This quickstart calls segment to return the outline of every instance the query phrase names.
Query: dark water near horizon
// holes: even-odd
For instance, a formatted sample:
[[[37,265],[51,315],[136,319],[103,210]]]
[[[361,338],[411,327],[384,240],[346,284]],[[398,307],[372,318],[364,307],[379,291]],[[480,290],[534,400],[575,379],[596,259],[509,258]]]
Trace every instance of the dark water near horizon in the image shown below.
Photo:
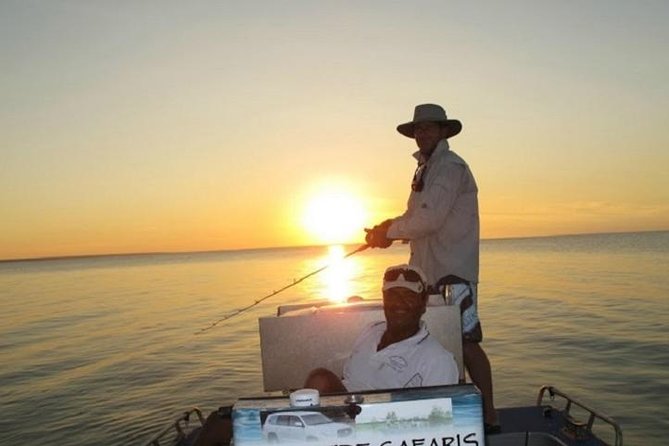
[[[352,257],[204,333],[196,334],[200,329],[331,261],[326,248],[295,248],[209,253],[98,257],[0,263],[0,445],[92,445],[96,444],[141,445],[187,407],[198,406],[206,412],[237,397],[262,394],[257,317],[273,314],[277,305],[324,298],[339,299],[352,295],[377,298],[382,271],[388,265],[406,261],[409,248],[400,245],[384,251],[369,250]],[[480,311],[484,329],[484,345],[493,365],[496,406],[533,404],[539,385],[551,384],[614,417],[623,427],[626,445],[665,445],[669,429],[669,232],[586,235],[525,239],[485,240],[481,247]]]

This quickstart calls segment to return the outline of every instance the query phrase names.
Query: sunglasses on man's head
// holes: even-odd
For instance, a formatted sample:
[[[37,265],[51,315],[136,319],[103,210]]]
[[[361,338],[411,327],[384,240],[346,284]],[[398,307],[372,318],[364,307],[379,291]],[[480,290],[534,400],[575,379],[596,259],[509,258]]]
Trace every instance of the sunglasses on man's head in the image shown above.
[[[410,282],[423,283],[422,277],[415,271],[411,269],[401,268],[397,268],[385,272],[384,277],[384,281],[388,282],[392,282],[397,280],[401,274],[404,278],[404,280]]]
[[[423,163],[418,165],[416,169],[412,180],[411,187],[412,191],[417,192],[421,192],[424,187],[424,176],[427,169],[427,163]]]

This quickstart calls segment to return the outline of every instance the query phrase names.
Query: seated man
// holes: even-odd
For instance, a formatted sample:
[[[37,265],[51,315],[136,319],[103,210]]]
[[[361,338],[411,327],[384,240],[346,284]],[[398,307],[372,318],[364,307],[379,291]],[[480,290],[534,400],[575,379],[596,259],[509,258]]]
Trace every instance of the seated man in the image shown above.
[[[443,347],[427,330],[421,318],[426,310],[428,297],[425,274],[417,267],[404,264],[390,267],[385,271],[382,288],[385,321],[376,322],[367,327],[356,340],[351,355],[344,366],[342,380],[331,371],[323,368],[314,369],[308,376],[304,387],[317,389],[322,394],[330,393],[454,384],[458,382],[459,375],[457,365],[452,354]]]
[[[304,387],[316,389],[322,394],[330,393],[454,384],[458,382],[459,374],[453,355],[429,334],[421,317],[425,312],[428,298],[425,275],[415,266],[399,265],[387,268],[383,282],[383,296],[385,321],[376,322],[367,327],[356,340],[353,350],[344,367],[343,381],[331,371],[323,368],[316,369],[309,374]],[[232,436],[232,424],[230,420],[231,407],[221,407],[217,412],[213,412],[208,418],[194,445],[201,446],[228,445]]]

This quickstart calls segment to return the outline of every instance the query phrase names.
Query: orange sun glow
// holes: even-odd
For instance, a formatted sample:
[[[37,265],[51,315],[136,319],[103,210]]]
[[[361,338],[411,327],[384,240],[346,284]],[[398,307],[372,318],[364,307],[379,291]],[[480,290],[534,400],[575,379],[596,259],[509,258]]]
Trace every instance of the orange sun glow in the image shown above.
[[[302,223],[307,232],[319,243],[328,244],[337,244],[358,241],[363,237],[363,227],[366,215],[361,201],[352,193],[342,188],[331,188],[320,191],[312,196],[308,201],[304,211]]]

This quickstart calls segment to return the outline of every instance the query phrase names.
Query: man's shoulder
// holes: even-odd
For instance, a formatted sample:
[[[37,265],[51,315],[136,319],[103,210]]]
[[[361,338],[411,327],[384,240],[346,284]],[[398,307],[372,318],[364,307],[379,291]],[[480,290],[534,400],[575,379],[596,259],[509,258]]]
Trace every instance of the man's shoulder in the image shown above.
[[[382,320],[377,320],[379,321],[374,321],[369,323],[364,327],[363,331],[384,329],[385,331],[386,321]]]
[[[375,321],[366,325],[360,332],[358,336],[358,340],[362,340],[380,332],[384,332],[386,327],[386,321]]]
[[[469,166],[463,158],[453,151],[447,149],[443,149],[436,152],[430,159],[430,167],[428,167],[428,176],[430,171],[437,175],[450,175],[456,172],[463,172],[469,169]]]
[[[464,166],[468,166],[468,163],[459,155],[455,152],[451,150],[447,150],[444,154],[442,158],[444,163],[451,164],[455,164]]]
[[[419,344],[420,349],[429,356],[435,357],[439,356],[438,360],[444,357],[450,358],[454,358],[452,353],[445,348],[435,337],[428,333],[428,334]]]
[[[449,150],[448,152],[442,154],[442,156],[435,160],[433,171],[434,173],[434,182],[458,183],[464,181],[475,183],[474,176],[467,162],[455,152]]]

